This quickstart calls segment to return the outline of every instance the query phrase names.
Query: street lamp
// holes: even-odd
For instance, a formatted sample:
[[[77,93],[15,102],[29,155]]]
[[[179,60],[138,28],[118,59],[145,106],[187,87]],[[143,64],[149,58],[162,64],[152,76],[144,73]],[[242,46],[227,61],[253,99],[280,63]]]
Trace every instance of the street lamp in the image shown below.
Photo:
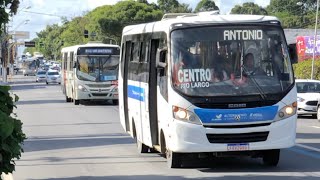
[[[311,75],[311,79],[313,79],[314,73],[314,69],[315,53],[316,48],[317,34],[317,30],[318,14],[319,4],[319,0],[317,0],[316,15],[315,29],[314,36],[314,40],[313,55],[312,64]]]
[[[304,12],[304,6],[305,4],[304,3],[299,1],[299,2],[296,3],[296,5],[300,6],[301,12],[301,27],[303,27],[304,19],[305,12],[304,14],[305,10]]]

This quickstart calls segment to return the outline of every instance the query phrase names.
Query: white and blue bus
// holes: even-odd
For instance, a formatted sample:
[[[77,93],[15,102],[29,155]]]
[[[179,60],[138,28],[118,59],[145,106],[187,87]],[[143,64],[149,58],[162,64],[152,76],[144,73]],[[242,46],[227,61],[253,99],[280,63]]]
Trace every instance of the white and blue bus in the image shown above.
[[[63,93],[66,98],[66,102],[70,102],[73,101],[75,105],[79,105],[80,102],[86,100],[112,100],[114,104],[118,104],[118,74],[119,66],[120,46],[111,44],[106,44],[95,42],[86,44],[73,46],[62,48],[61,52],[62,60],[61,72],[62,76],[61,85]]]
[[[123,30],[121,47],[119,79],[119,110],[122,127],[136,140],[139,152],[144,153],[154,149],[166,155],[169,167],[181,167],[186,155],[198,155],[202,157],[238,156],[243,155],[262,158],[264,164],[274,166],[278,164],[281,149],[295,146],[296,129],[297,93],[291,60],[294,54],[290,54],[282,27],[278,19],[270,16],[244,15],[214,15],[199,13],[200,14],[170,15],[164,17],[161,21],[143,24],[127,26]]]

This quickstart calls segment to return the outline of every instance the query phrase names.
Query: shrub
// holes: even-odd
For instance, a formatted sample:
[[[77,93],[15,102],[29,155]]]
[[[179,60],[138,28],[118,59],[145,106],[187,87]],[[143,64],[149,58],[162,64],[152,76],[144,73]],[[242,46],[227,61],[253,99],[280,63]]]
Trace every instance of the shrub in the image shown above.
[[[294,72],[297,79],[311,79],[312,60],[313,59],[308,59],[293,65]],[[313,79],[315,79],[320,80],[320,60],[318,59],[316,59],[314,63],[314,72]]]
[[[0,172],[3,172],[7,174],[10,172],[11,174],[15,169],[15,163],[14,159],[20,159],[21,155],[23,151],[22,145],[26,137],[22,130],[22,122],[18,119],[16,114],[12,111],[17,107],[13,104],[18,101],[18,96],[15,95],[11,96],[10,91],[10,86],[0,86],[0,142]]]

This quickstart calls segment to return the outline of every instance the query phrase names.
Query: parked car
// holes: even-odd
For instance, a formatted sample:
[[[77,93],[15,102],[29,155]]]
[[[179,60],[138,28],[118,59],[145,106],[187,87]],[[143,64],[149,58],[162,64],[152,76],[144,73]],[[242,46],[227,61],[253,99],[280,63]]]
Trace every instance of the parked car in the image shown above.
[[[47,70],[46,79],[46,84],[52,83],[56,83],[61,84],[61,77],[58,71],[50,70],[48,72]]]
[[[36,82],[39,82],[46,81],[46,71],[40,70],[42,71],[38,71],[36,75]]]
[[[316,118],[318,109],[317,107],[318,101],[320,98],[320,81],[318,80],[298,79],[296,79],[297,90],[298,94],[297,93],[298,111],[298,115],[312,115],[312,117]]]

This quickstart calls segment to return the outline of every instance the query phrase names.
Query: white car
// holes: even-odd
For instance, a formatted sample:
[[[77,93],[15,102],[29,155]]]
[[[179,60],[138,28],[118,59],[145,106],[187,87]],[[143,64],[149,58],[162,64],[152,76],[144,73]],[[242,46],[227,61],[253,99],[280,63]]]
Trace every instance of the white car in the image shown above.
[[[312,115],[312,117],[316,118],[317,116],[317,107],[318,101],[320,98],[320,81],[318,80],[298,79],[296,79],[297,92],[298,92],[297,96],[298,108],[298,115]]]
[[[39,82],[46,81],[46,71],[38,71],[36,75],[36,82]]]
[[[61,84],[61,77],[58,71],[47,71],[46,78],[46,84],[52,83],[56,83]]]

